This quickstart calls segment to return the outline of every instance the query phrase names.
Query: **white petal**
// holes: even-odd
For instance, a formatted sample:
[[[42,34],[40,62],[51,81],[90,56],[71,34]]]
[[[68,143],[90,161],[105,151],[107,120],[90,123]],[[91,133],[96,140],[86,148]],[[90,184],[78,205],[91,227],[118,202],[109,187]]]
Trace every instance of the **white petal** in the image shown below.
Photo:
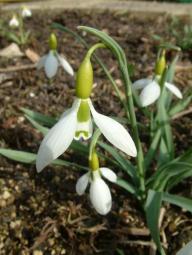
[[[144,88],[141,93],[140,96],[141,105],[144,107],[149,105],[156,101],[159,98],[161,90],[160,91],[160,87],[156,81],[153,81]]]
[[[38,151],[37,159],[36,164],[37,171],[40,172],[42,169],[67,150],[71,143],[75,134],[77,122],[77,113],[80,101],[75,101],[73,107],[73,111],[72,111],[64,118],[60,120],[57,124],[52,127],[44,138],[42,142]]]
[[[92,136],[93,130],[93,126],[91,118],[88,121],[84,122],[77,122],[77,126],[76,133],[74,139],[76,140],[80,140],[82,138],[83,140],[87,140]],[[87,136],[85,134],[86,132]]]
[[[183,98],[181,91],[174,85],[170,83],[166,82],[165,83],[166,88],[170,90],[174,95],[181,99]]]
[[[152,81],[153,80],[149,79],[144,78],[146,79],[142,79],[135,81],[132,85],[133,89],[137,89],[135,90],[139,89],[142,89],[148,85],[148,84],[152,82]]]
[[[58,67],[58,61],[53,52],[54,51],[50,51],[46,59],[45,64],[45,72],[48,78],[52,78],[57,73]]]
[[[15,17],[13,17],[9,22],[9,26],[15,28],[13,27],[18,27],[19,26],[19,22],[17,18]]]
[[[25,17],[23,18],[27,17],[31,17],[32,15],[32,14],[31,10],[27,8],[23,8],[21,15],[22,13],[22,17]]]
[[[111,169],[103,167],[104,168],[100,168],[100,169],[102,176],[103,176],[108,180],[114,183],[117,181],[117,176]]]
[[[74,74],[74,73],[73,69],[67,60],[63,57],[59,56],[59,54],[57,54],[57,56],[61,65],[64,69],[65,71],[69,73],[69,74],[73,76]]]
[[[79,194],[77,195],[82,195],[85,191],[88,185],[89,181],[89,174],[87,173],[85,174],[79,178],[76,184],[76,192]]]
[[[112,202],[111,194],[109,188],[105,182],[100,178],[97,178],[91,182],[90,191],[90,199],[92,204],[95,209],[99,214],[104,215],[108,213],[111,210]]]
[[[106,116],[98,113],[94,108],[91,102],[91,100],[89,100],[89,104],[92,115],[96,124],[107,140],[119,149],[123,151],[125,153],[131,156],[135,157],[137,154],[136,148],[134,143],[131,137],[124,127],[119,123],[113,119]]]
[[[40,58],[36,65],[37,70],[38,69],[42,69],[40,68],[44,67],[47,56],[48,55],[44,55],[44,56]]]

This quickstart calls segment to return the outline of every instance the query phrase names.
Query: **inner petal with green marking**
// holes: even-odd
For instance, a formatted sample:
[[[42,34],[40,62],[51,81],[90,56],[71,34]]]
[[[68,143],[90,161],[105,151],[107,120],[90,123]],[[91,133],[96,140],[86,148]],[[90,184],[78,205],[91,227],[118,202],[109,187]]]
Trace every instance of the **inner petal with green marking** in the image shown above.
[[[82,138],[84,140],[85,140],[89,139],[92,135],[93,130],[91,117],[89,105],[87,100],[82,100],[80,105],[79,108],[77,115],[77,119],[78,123],[77,124],[77,128],[74,139],[78,140]]]

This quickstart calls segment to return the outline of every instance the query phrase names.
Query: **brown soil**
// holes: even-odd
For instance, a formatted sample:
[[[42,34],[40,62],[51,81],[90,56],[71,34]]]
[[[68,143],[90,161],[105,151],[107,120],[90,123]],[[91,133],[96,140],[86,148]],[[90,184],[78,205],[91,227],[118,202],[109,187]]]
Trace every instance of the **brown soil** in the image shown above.
[[[74,172],[66,168],[48,166],[41,174],[37,174],[34,166],[18,164],[1,157],[0,174],[0,254],[4,255],[11,254],[33,254],[37,255],[44,254],[48,255],[61,254],[101,254],[106,255],[119,254],[116,249],[120,249],[126,254],[149,254],[149,246],[147,246],[150,241],[143,214],[135,200],[125,192],[115,185],[112,185],[113,203],[113,209],[107,216],[101,217],[92,209],[87,196],[79,197],[75,191],[75,184],[81,173],[80,171]],[[49,115],[58,116],[71,105],[74,93],[74,80],[61,70],[52,85],[48,84],[43,72],[39,72],[33,69],[23,71],[4,73],[0,73],[0,145],[5,147],[33,152],[37,152],[42,136],[36,131],[31,126],[22,116],[19,107],[26,107]],[[151,34],[157,33],[171,39],[167,27],[171,18],[163,16],[136,16],[131,14],[80,12],[76,11],[66,12],[34,13],[33,18],[27,22],[27,26],[32,32],[31,42],[25,48],[31,48],[41,56],[48,51],[47,40],[52,22],[57,22],[75,30],[78,24],[96,27],[107,32],[122,45],[126,52],[129,62],[137,67],[132,80],[151,74],[155,59],[156,49],[156,42],[152,40]],[[166,205],[167,212],[164,218],[163,227],[169,246],[167,250],[167,255],[173,255],[186,242],[192,238],[192,228],[189,214],[177,208]],[[96,108],[106,114],[124,116],[123,112],[116,96],[100,67],[94,62],[96,87],[92,96]],[[69,35],[56,31],[59,39],[59,52],[63,52],[76,71],[85,53],[84,48]],[[186,149],[192,145],[191,133],[192,127],[191,119],[192,113],[173,122],[177,154]],[[185,91],[192,85],[192,71],[183,71],[176,74],[175,83]],[[114,78],[120,80],[116,62],[109,52],[101,50],[99,54],[111,71]],[[31,64],[27,58],[6,60],[0,59],[1,68],[9,68],[10,66]],[[187,65],[191,57],[190,51],[185,51],[180,60],[180,65]],[[182,193],[190,193],[190,181],[182,185]],[[0,38],[0,48],[7,46],[8,42],[4,38]],[[88,35],[83,36],[90,43],[96,42],[95,38]],[[86,159],[75,157],[75,161],[86,165]],[[147,138],[144,133],[141,138],[147,143]],[[135,228],[140,229],[141,233],[135,233]],[[118,169],[114,169],[119,175],[123,175]],[[137,111],[138,118],[142,119],[141,114]],[[66,153],[65,157],[74,157]],[[123,90],[122,85],[119,81],[119,87]]]

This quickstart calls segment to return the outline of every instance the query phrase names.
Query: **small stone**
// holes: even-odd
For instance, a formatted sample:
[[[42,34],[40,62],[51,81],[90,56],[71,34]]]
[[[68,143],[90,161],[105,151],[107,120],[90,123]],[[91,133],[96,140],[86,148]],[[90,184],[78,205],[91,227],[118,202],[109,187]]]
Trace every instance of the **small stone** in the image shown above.
[[[11,197],[11,193],[9,191],[5,190],[2,196],[2,198],[6,200],[10,198]]]
[[[53,246],[55,242],[54,239],[49,239],[48,241],[50,246]]]
[[[17,221],[12,221],[10,224],[10,228],[14,229],[19,227],[21,224],[21,220],[15,220]]]
[[[6,207],[6,201],[4,200],[0,200],[0,206],[1,208]]]
[[[19,47],[16,43],[13,43],[11,44],[5,48],[1,50],[0,51],[0,56],[2,57],[11,58],[18,57],[22,57],[24,55],[21,51]]]
[[[29,95],[31,98],[35,97],[35,94],[32,92],[30,92]]]
[[[25,119],[23,116],[19,116],[21,117],[18,117],[18,123],[23,123]]]

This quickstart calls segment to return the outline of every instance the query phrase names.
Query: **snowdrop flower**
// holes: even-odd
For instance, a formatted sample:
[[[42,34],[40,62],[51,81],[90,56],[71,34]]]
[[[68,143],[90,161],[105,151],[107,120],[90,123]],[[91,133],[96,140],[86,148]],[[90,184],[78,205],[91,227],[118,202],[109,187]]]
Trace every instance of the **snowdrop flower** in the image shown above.
[[[133,83],[133,89],[136,90],[142,90],[140,94],[140,101],[142,106],[145,107],[153,103],[159,98],[161,93],[161,89],[160,86],[156,80],[148,79],[141,79]],[[180,99],[183,97],[181,92],[175,85],[168,82],[165,82],[165,87],[170,91],[177,97]]]
[[[28,7],[25,6],[23,7],[22,8],[21,14],[23,18],[30,17],[32,16],[32,12],[31,11]]]
[[[19,20],[18,20],[16,15],[13,15],[12,19],[9,21],[9,25],[11,28],[15,28],[19,26]]]
[[[85,140],[90,138],[93,131],[92,116],[96,125],[100,130],[101,132],[110,143],[125,153],[131,156],[135,157],[137,153],[135,145],[130,135],[124,127],[119,123],[113,119],[97,112],[94,107],[89,97],[92,89],[93,81],[93,71],[91,63],[89,58],[85,58],[81,64],[79,69],[77,73],[76,82],[76,97],[72,106],[72,107],[65,112],[57,123],[52,127],[44,138],[40,146],[37,157],[36,166],[38,173],[46,166],[66,151],[74,139],[78,140],[83,139]]]
[[[161,88],[159,84],[159,80],[160,80],[166,66],[165,51],[166,50],[162,50],[160,57],[157,59],[155,69],[155,75],[156,73],[155,79],[141,79],[133,83],[133,89],[136,90],[142,90],[140,94],[140,101],[142,106],[145,107],[155,102],[160,96],[161,92]],[[180,90],[174,85],[168,82],[165,82],[164,85],[168,90],[172,92],[175,96],[181,99],[182,98],[182,94]]]
[[[48,54],[42,57],[37,64],[37,69],[40,69],[44,67],[44,68],[46,75],[49,79],[53,78],[56,74],[59,66],[62,66],[64,70],[72,76],[74,75],[74,72],[71,66],[66,59],[62,56],[58,54],[57,49],[57,40],[55,34],[52,33],[50,36],[49,41],[50,50]]]
[[[102,167],[104,168],[99,168],[98,158],[97,157],[96,153],[94,153],[94,157],[93,158],[94,162],[93,167],[90,171],[79,178],[76,184],[76,191],[79,195],[83,195],[89,183],[90,183],[90,188],[89,192],[91,202],[96,211],[100,214],[103,215],[107,214],[111,209],[112,203],[112,199],[110,190],[108,186],[102,178],[103,177],[110,181],[110,182],[114,183],[117,181],[117,177],[115,173],[111,170],[108,168]]]

